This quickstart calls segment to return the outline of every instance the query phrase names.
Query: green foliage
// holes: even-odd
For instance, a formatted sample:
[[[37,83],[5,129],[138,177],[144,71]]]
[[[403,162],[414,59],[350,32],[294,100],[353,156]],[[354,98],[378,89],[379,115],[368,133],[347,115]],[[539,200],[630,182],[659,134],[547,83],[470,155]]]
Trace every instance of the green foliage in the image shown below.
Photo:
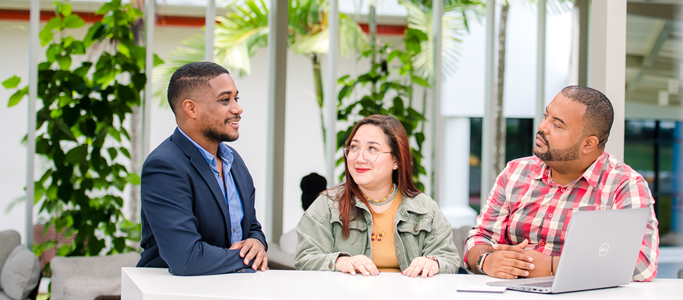
[[[442,38],[441,36],[442,47],[441,51],[442,59],[441,66],[443,75],[448,76],[454,74],[457,66],[457,62],[460,55],[461,41],[462,36],[468,29],[468,15],[477,17],[482,15],[484,5],[481,1],[469,0],[444,0],[444,13],[442,19]],[[399,3],[406,8],[408,15],[407,19],[409,28],[416,29],[425,33],[429,37],[421,43],[423,51],[419,53],[413,62],[413,66],[421,76],[430,79],[433,77],[434,70],[434,44],[432,2],[431,0],[399,0]]]
[[[337,120],[348,121],[352,123],[349,127],[337,133],[337,149],[342,148],[349,137],[357,121],[350,118],[356,116],[365,117],[376,114],[395,116],[402,124],[411,142],[411,152],[413,160],[413,180],[417,188],[424,191],[424,184],[418,179],[421,174],[426,175],[426,170],[421,163],[423,158],[422,149],[425,138],[423,130],[426,119],[423,114],[414,109],[412,105],[413,86],[416,84],[428,88],[429,84],[425,79],[417,75],[413,65],[414,60],[422,51],[421,45],[428,37],[424,32],[410,28],[406,32],[404,39],[406,50],[389,50],[389,45],[383,45],[376,50],[371,46],[365,49],[359,58],[372,56],[374,50],[385,58],[373,64],[368,72],[360,75],[356,78],[352,78],[348,75],[342,77],[337,81],[342,87],[338,95],[339,107]],[[362,94],[367,92],[366,85],[371,85],[370,93],[361,96],[357,99],[352,99],[353,90],[357,89]],[[341,165],[344,161],[342,157],[337,161],[337,165]],[[340,179],[344,176],[342,172]]]
[[[115,160],[119,154],[130,157],[129,151],[120,143],[131,138],[123,124],[127,116],[132,113],[131,107],[141,104],[140,95],[146,81],[144,72],[145,48],[136,45],[130,28],[133,22],[141,17],[142,13],[128,4],[123,6],[120,0],[111,0],[96,12],[104,18],[91,26],[82,41],[65,34],[64,29],[83,27],[86,23],[77,15],[71,14],[71,5],[67,2],[56,2],[55,14],[40,33],[41,44],[47,47],[46,53],[47,61],[39,63],[38,82],[38,98],[42,100],[42,106],[37,113],[36,140],[36,153],[50,160],[50,166],[35,184],[35,202],[40,204],[40,212],[50,216],[44,228],[54,225],[58,233],[64,232],[67,238],[72,236],[74,242],[59,246],[57,254],[61,256],[84,255],[98,255],[107,248],[109,254],[135,250],[125,244],[127,240],[140,241],[140,225],[132,223],[125,219],[121,211],[123,200],[114,190],[123,191],[127,184],[140,184],[140,177]],[[86,50],[97,44],[110,44],[116,51],[104,51],[94,63],[85,59]],[[10,98],[8,106],[16,105],[27,93],[28,87],[23,87]],[[33,247],[37,254],[57,246],[54,240]],[[16,88],[21,80],[15,76],[3,82],[4,88]],[[109,147],[116,143],[119,147]]]

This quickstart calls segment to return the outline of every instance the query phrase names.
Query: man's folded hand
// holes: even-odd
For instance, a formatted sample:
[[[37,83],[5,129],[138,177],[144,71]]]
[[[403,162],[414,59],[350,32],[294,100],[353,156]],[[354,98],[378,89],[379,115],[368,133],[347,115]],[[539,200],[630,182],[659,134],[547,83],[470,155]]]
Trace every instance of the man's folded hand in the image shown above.
[[[232,244],[229,250],[233,250],[240,249],[240,257],[244,258],[244,264],[246,265],[253,259],[252,269],[257,270],[261,267],[260,270],[264,271],[268,270],[268,263],[267,254],[265,250],[264,246],[258,239],[252,238],[248,238],[248,239]]]
[[[483,269],[486,274],[490,276],[499,278],[510,279],[529,276],[531,270],[535,268],[532,257],[524,254],[524,250],[528,243],[525,239],[522,243],[515,245],[505,245],[497,244],[493,246],[494,252],[492,253],[485,259]]]

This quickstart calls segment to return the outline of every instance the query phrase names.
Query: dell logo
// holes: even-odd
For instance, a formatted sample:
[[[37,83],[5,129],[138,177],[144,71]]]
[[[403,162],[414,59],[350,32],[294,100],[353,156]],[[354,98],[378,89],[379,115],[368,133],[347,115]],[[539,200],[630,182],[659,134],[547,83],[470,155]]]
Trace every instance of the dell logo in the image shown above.
[[[603,257],[608,253],[609,249],[609,245],[608,243],[604,243],[600,246],[599,251],[599,256],[602,257]]]

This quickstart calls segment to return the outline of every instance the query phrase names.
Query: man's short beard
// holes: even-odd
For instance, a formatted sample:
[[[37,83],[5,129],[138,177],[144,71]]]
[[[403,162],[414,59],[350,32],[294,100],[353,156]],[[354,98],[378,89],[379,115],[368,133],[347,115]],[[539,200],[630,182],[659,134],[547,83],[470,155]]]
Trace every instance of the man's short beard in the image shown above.
[[[215,142],[232,142],[238,139],[239,135],[239,131],[234,135],[219,132],[209,125],[211,123],[207,122],[202,126],[201,131],[204,136],[208,139]],[[224,123],[227,124],[231,120],[235,118],[230,118],[232,119],[225,120]],[[241,119],[238,115],[237,117],[237,122]]]
[[[566,149],[556,150],[551,148],[545,136],[542,132],[536,133],[541,136],[545,143],[548,149],[546,152],[539,152],[535,146],[532,153],[544,162],[553,161],[572,161],[578,159],[579,155],[580,140],[574,145]]]
[[[218,132],[212,128],[208,127],[202,129],[202,132],[204,136],[208,139],[212,141],[219,142],[232,142],[238,139],[239,135],[238,133],[234,136],[229,134],[221,133]]]

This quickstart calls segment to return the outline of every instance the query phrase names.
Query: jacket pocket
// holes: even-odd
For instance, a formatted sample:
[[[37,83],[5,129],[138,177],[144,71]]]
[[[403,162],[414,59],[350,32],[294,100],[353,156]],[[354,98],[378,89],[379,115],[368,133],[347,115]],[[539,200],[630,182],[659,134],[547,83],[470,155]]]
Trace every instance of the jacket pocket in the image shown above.
[[[397,223],[397,231],[405,248],[405,252],[409,264],[416,257],[422,256],[422,253],[425,246],[424,243],[426,237],[432,230],[432,218],[420,218],[418,219],[410,219]]]
[[[426,218],[414,219],[409,219],[404,221],[398,222],[397,229],[399,233],[409,233],[413,235],[419,235],[424,232],[431,232],[432,228],[432,219],[424,217]]]
[[[369,255],[369,246],[368,225],[363,219],[358,219],[350,222],[349,226],[350,232],[348,238],[344,239],[342,225],[341,221],[332,220],[334,240],[334,251],[347,253],[353,256],[356,255]]]

